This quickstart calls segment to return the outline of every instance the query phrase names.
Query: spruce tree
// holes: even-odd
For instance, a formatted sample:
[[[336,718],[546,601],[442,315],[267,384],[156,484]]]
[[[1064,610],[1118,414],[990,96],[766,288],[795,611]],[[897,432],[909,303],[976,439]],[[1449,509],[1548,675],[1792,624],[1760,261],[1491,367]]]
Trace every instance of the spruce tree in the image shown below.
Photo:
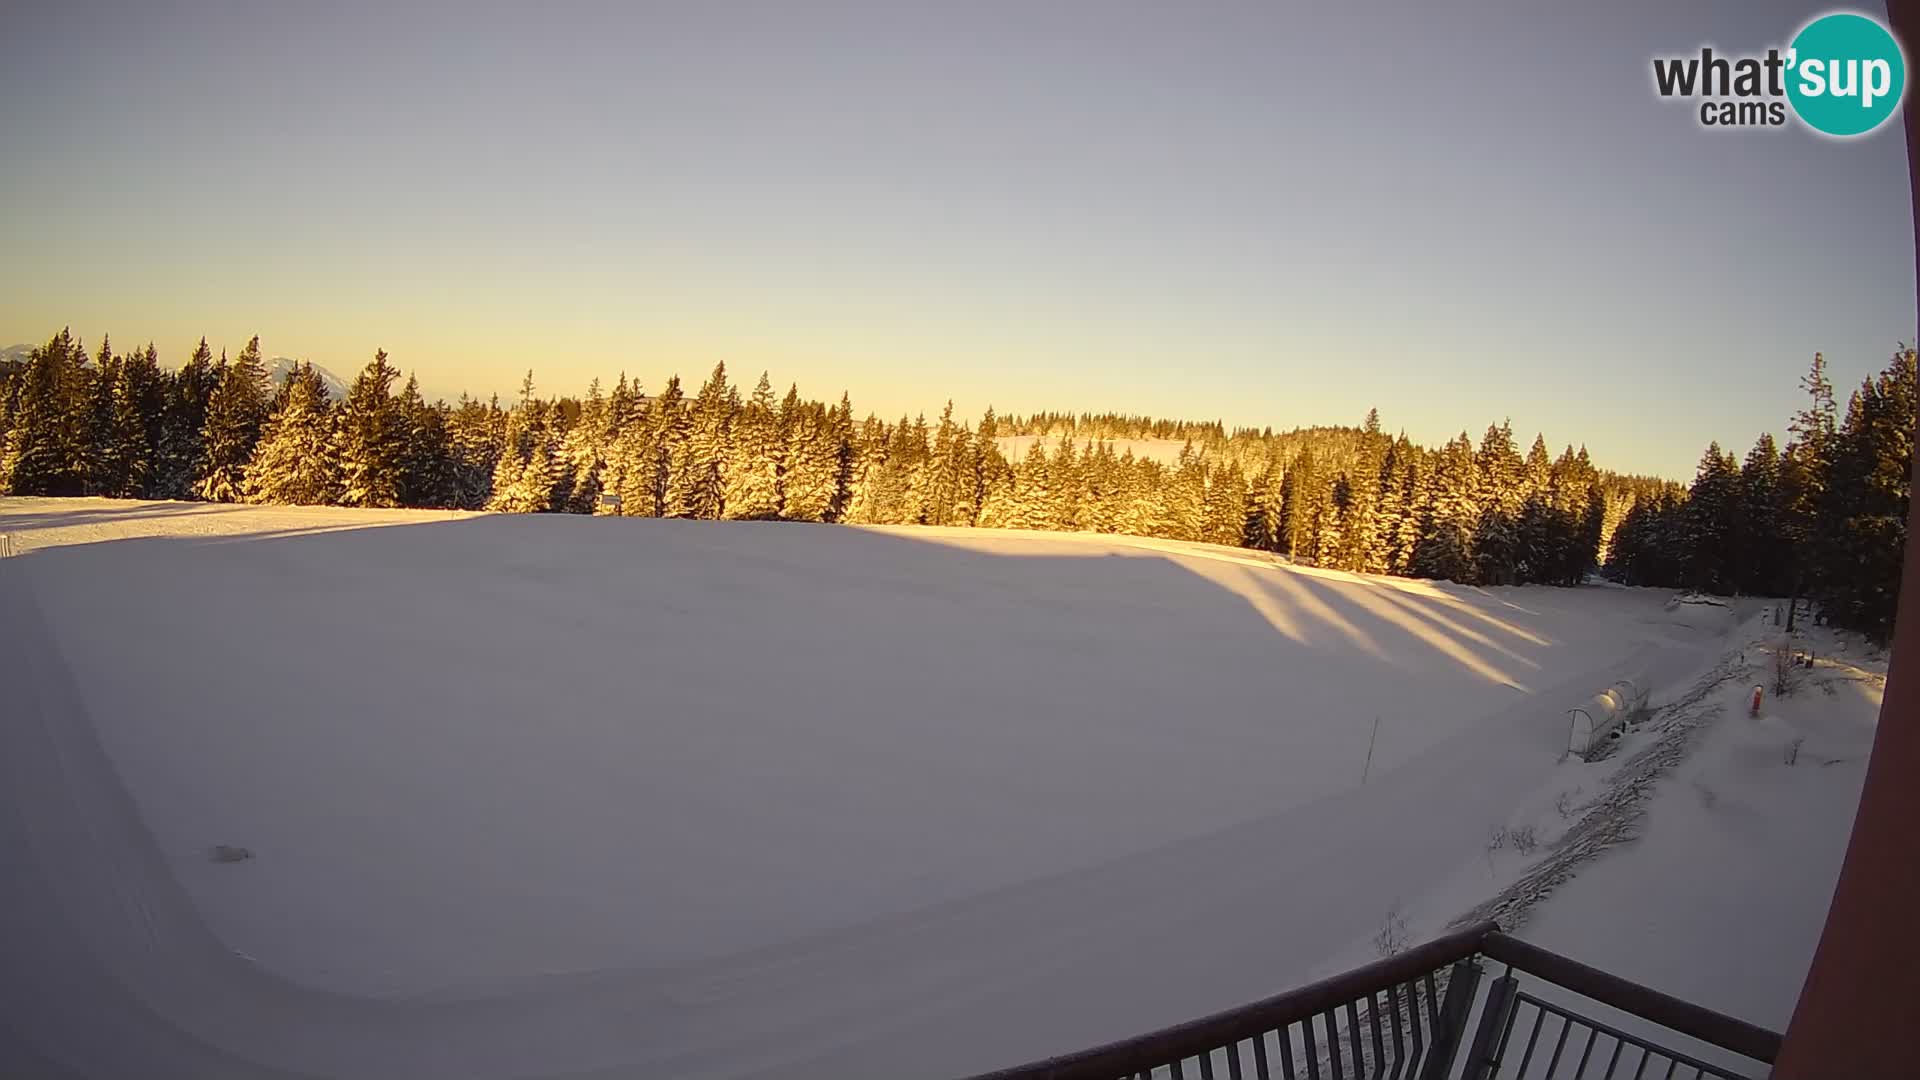
[[[1685,581],[1690,588],[1724,595],[1733,592],[1736,573],[1735,545],[1738,541],[1737,516],[1742,501],[1738,485],[1739,472],[1731,456],[1724,454],[1716,440],[1701,458],[1686,504],[1681,541],[1686,553]]]
[[[133,350],[122,360],[114,385],[111,406],[112,439],[119,463],[117,487],[106,494],[131,498],[147,498],[156,496],[163,437],[167,390],[167,377],[160,371],[154,346],[150,343],[142,350]]]
[[[1827,497],[1836,425],[1835,399],[1823,355],[1817,352],[1800,386],[1808,393],[1809,403],[1792,418],[1788,427],[1792,435],[1785,452],[1782,473],[1786,531],[1796,550],[1792,562],[1794,572],[1789,591],[1795,602],[1804,591],[1821,591],[1825,569],[1836,561],[1831,542],[1838,526],[1824,512],[1832,506]]]
[[[156,466],[155,493],[160,498],[181,499],[192,497],[203,450],[202,439],[209,404],[219,380],[213,364],[211,350],[204,336],[184,366],[168,381],[160,450]]]
[[[1741,469],[1735,574],[1737,588],[1742,593],[1771,596],[1783,596],[1788,588],[1790,548],[1786,530],[1784,496],[1781,481],[1781,460],[1771,433],[1763,433],[1749,452]]]
[[[1472,444],[1464,430],[1435,455],[1428,500],[1421,513],[1421,530],[1414,553],[1413,568],[1416,575],[1471,583],[1475,580],[1474,533],[1482,516],[1477,496],[1480,486]]]
[[[735,519],[755,520],[774,519],[781,516],[780,491],[786,449],[769,377],[764,371],[751,395],[734,419],[725,472],[724,496],[725,516]]]
[[[533,375],[530,370],[524,378],[519,400],[507,416],[504,441],[494,475],[487,509],[498,512],[517,513],[547,512],[554,509],[554,491],[557,481],[549,421],[551,408],[535,395]]]
[[[0,476],[8,493],[19,495],[82,495],[88,480],[86,473],[75,469],[76,459],[84,466],[81,438],[86,426],[88,396],[84,392],[84,350],[65,328],[30,354],[24,371],[17,376],[11,428],[0,451]]]
[[[834,448],[836,466],[835,473],[834,495],[826,520],[836,522],[844,520],[851,502],[857,457],[855,445],[855,432],[852,409],[848,395],[844,391],[839,403],[829,416],[829,437]]]
[[[411,507],[448,507],[457,505],[459,497],[448,412],[443,403],[427,404],[419,391],[417,376],[410,375],[395,404],[403,431],[398,490],[400,505]]]
[[[322,505],[337,502],[341,490],[333,445],[331,410],[326,388],[311,364],[299,363],[284,375],[281,392],[274,396],[279,405],[269,417],[244,473],[244,497],[246,502],[303,505]]]
[[[391,507],[400,505],[408,445],[407,419],[401,403],[393,396],[392,385],[399,373],[382,349],[353,382],[336,417],[335,449],[340,477],[340,502],[346,506]]]
[[[1283,504],[1281,512],[1284,551],[1297,561],[1312,562],[1320,552],[1319,534],[1323,521],[1329,486],[1320,476],[1318,462],[1311,448],[1306,448],[1294,459],[1283,480]]]
[[[269,393],[256,335],[230,364],[223,355],[217,379],[207,403],[195,492],[200,498],[215,502],[237,502],[245,496],[245,469],[265,423]]]
[[[672,516],[715,520],[723,515],[725,502],[725,474],[734,412],[738,409],[737,395],[728,384],[724,363],[719,363],[690,404],[686,437],[679,442],[673,462],[669,500]]]
[[[122,376],[123,359],[113,354],[108,337],[104,336],[94,364],[89,392],[85,461],[88,479],[86,486],[88,493],[113,497],[126,497],[132,482],[133,455],[138,451],[137,442],[121,440],[115,418],[115,399]]]
[[[939,526],[971,524],[971,492],[967,491],[969,467],[967,453],[970,443],[963,428],[953,420],[953,403],[948,400],[933,434],[928,458],[919,471],[917,487],[921,493],[921,514],[925,524]]]
[[[1042,530],[1052,527],[1056,505],[1049,458],[1042,441],[1036,438],[1028,447],[1027,454],[1016,468],[1011,511],[1005,526],[1012,528]]]
[[[1073,528],[1108,535],[1117,531],[1122,512],[1124,487],[1118,458],[1114,454],[1111,443],[1102,441],[1081,462],[1086,482],[1086,497],[1075,510]],[[1236,536],[1232,543],[1239,543],[1238,533],[1244,530],[1244,522],[1236,523]]]
[[[459,404],[447,418],[447,428],[451,493],[449,503],[456,509],[477,510],[485,506],[490,496],[492,479],[499,461],[501,444],[495,437],[499,410],[495,400],[484,404],[463,394]]]
[[[1205,528],[1205,506],[1206,484],[1204,460],[1190,440],[1184,442],[1162,494],[1162,527],[1155,535],[1178,540],[1193,541],[1201,539]]]
[[[1893,633],[1905,545],[1911,477],[1914,417],[1920,405],[1913,350],[1900,350],[1880,373],[1866,380],[1851,397],[1843,424],[1834,432],[1828,454],[1829,470],[1818,515],[1832,529],[1821,549],[1831,560],[1820,576],[1817,592],[1825,619],[1886,642]]]
[[[1281,528],[1284,467],[1270,445],[1261,467],[1250,483],[1247,514],[1242,543],[1247,547],[1267,551],[1281,551],[1283,533]]]
[[[686,449],[691,430],[691,420],[678,375],[669,378],[661,394],[651,403],[649,417],[654,457],[651,490],[653,505],[643,516],[686,516],[684,509],[692,483],[693,455]]]
[[[793,405],[785,433],[784,517],[789,520],[815,522],[827,521],[837,494],[839,451],[829,411],[817,402]]]

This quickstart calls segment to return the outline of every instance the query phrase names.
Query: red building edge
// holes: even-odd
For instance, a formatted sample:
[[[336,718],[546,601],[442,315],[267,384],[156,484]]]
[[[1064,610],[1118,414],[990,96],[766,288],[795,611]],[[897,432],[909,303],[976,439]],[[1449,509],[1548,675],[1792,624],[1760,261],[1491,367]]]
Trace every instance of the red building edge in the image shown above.
[[[1910,1027],[1920,1020],[1920,934],[1911,921],[1920,908],[1920,484],[1910,475],[1912,486],[1898,610],[1908,616],[1898,620],[1890,651],[1887,684],[1863,790],[1840,876],[1815,956],[1771,1075],[1777,1080],[1913,1077],[1918,1074]],[[1910,92],[1902,110],[1913,199],[1917,272],[1920,276],[1920,125]],[[1891,30],[1903,43],[1920,40],[1920,0],[1889,0]]]

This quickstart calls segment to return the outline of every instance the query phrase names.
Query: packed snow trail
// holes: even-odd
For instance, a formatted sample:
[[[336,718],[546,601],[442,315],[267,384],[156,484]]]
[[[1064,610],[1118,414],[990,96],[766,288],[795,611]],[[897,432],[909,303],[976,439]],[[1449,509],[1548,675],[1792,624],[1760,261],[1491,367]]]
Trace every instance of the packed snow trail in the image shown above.
[[[18,1051],[24,1037],[79,1075],[607,1077],[946,1076],[1012,1063],[1176,1021],[1303,982],[1342,945],[1371,935],[1394,899],[1415,893],[1478,851],[1486,828],[1536,785],[1564,749],[1560,707],[1625,674],[1657,679],[1695,667],[1712,638],[1681,648],[1663,627],[1637,634],[1643,641],[1526,694],[1391,765],[1279,810],[1052,874],[1032,875],[967,895],[679,963],[475,979],[427,992],[372,996],[301,984],[256,964],[215,933],[186,881],[208,873],[202,852],[161,842],[121,773],[155,766],[110,755],[46,611],[56,595],[74,611],[85,580],[119,581],[110,559],[84,558],[61,569],[46,551],[0,564],[0,609],[6,612],[10,648],[0,652],[0,684],[13,688],[4,728],[4,857],[28,884],[5,926],[4,1010]],[[191,592],[212,564],[139,543],[110,545]],[[326,898],[263,893],[265,920],[285,911],[282,936],[298,940]],[[696,526],[731,560],[765,560],[773,549],[723,550],[754,527]],[[180,706],[157,701],[134,735],[164,743]],[[248,542],[213,553],[260,552],[302,574],[329,571]],[[169,612],[120,609],[128,625],[165,630]],[[329,643],[309,639],[302,662],[325,669]],[[853,530],[796,530],[831,547]],[[783,909],[782,882],[764,881],[762,903]],[[868,568],[884,579],[887,549],[868,547]],[[1419,616],[1428,627],[1473,613],[1435,611]],[[626,523],[525,521],[511,526],[588,526]],[[1065,563],[1038,580],[1080,581]],[[1168,755],[1180,745],[1177,734],[1142,753]],[[831,564],[819,568],[857,584],[860,573]],[[304,556],[333,541],[307,537]],[[624,534],[673,539],[661,529]],[[1328,601],[1295,591],[1302,606]],[[354,836],[379,823],[343,825]]]

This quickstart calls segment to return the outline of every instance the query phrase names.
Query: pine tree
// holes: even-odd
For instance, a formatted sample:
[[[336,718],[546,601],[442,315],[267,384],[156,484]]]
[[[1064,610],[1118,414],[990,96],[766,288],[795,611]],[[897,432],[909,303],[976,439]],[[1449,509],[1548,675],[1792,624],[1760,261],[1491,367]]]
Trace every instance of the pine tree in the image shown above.
[[[1284,467],[1270,447],[1261,467],[1250,484],[1246,522],[1243,532],[1243,544],[1250,548],[1276,552],[1281,550],[1284,533],[1281,523],[1282,519]]]
[[[407,420],[391,389],[399,371],[389,363],[384,349],[379,351],[353,383],[337,415],[334,443],[340,477],[340,502],[345,506],[390,507],[400,505],[407,450]]]
[[[834,435],[832,419],[827,409],[817,403],[795,405],[785,435],[785,459],[787,463],[784,485],[784,516],[789,520],[819,522],[827,520],[838,493],[839,445]]]
[[[918,460],[924,457],[925,425],[919,426],[920,441],[916,447],[915,427],[903,416],[895,425],[887,426],[870,417],[864,435],[869,447],[864,454],[866,466],[855,488],[848,518],[851,523],[888,525],[911,523],[918,510],[913,504],[911,482]]]
[[[853,415],[849,397],[844,391],[839,404],[831,413],[829,419],[829,437],[833,444],[836,464],[834,494],[826,520],[836,522],[844,520],[850,506],[857,459]]]
[[[531,442],[527,459],[516,474],[506,493],[500,508],[508,512],[541,513],[556,509],[555,489],[558,479],[555,454],[550,440],[543,431]]]
[[[231,364],[222,357],[217,382],[208,401],[201,442],[202,454],[194,490],[200,498],[215,502],[235,502],[244,497],[244,473],[265,422],[268,403],[268,387],[256,335]]]
[[[1171,539],[1191,541],[1201,539],[1205,526],[1205,503],[1206,485],[1204,462],[1189,440],[1184,442],[1163,494],[1163,528],[1157,535]]]
[[[1826,494],[1832,470],[1833,443],[1836,431],[1835,398],[1822,353],[1816,353],[1800,385],[1809,395],[1809,404],[1795,415],[1788,426],[1792,436],[1785,451],[1782,473],[1786,531],[1794,547],[1794,579],[1788,591],[1796,599],[1806,590],[1820,591],[1824,569],[1835,561],[1832,542],[1837,523],[1825,517],[1822,510],[1831,506]]]
[[[769,377],[764,371],[751,395],[734,420],[725,475],[724,513],[729,518],[752,520],[773,519],[781,516],[781,484],[786,449]]]
[[[498,512],[517,513],[549,512],[555,508],[555,490],[558,480],[550,421],[554,410],[534,393],[533,375],[530,370],[524,378],[519,400],[507,415],[503,443],[493,478],[487,509]]]
[[[219,381],[219,375],[213,365],[210,347],[203,336],[190,359],[168,382],[160,450],[156,467],[155,494],[163,498],[188,498],[193,496],[200,463],[203,457],[203,435],[209,404]]]
[[[1733,591],[1736,568],[1734,546],[1737,541],[1737,514],[1742,500],[1738,487],[1738,470],[1731,456],[1724,454],[1717,441],[1712,443],[1701,459],[1687,500],[1683,528],[1683,543],[1687,553],[1685,579],[1690,588],[1727,595]]]
[[[1867,379],[1851,397],[1843,424],[1833,434],[1827,457],[1830,470],[1817,515],[1831,530],[1820,549],[1831,559],[1818,580],[1817,594],[1827,621],[1864,632],[1877,641],[1887,641],[1893,633],[1905,545],[1911,477],[1914,417],[1920,405],[1913,350],[1901,350],[1877,376]]]
[[[1118,531],[1123,534],[1137,536],[1166,536],[1170,530],[1165,495],[1167,488],[1166,470],[1156,461],[1143,457],[1137,457],[1129,450],[1122,454],[1120,472],[1122,487],[1121,510]]]
[[[601,392],[599,379],[590,381],[587,397],[578,403],[578,412],[569,424],[564,421],[567,410],[563,402],[561,422],[549,431],[555,477],[552,508],[556,511],[579,514],[599,513],[602,494],[607,491],[607,472],[613,424],[609,399]]]
[[[447,427],[451,491],[450,504],[457,509],[476,510],[483,508],[490,498],[492,479],[501,455],[501,441],[494,436],[501,425],[497,400],[482,403],[463,395],[459,404],[447,418]]]
[[[1771,433],[1763,433],[1750,451],[1740,471],[1740,501],[1735,552],[1735,584],[1741,593],[1780,597],[1788,588],[1790,554],[1781,481],[1781,460]]]
[[[673,461],[668,500],[672,516],[715,520],[723,515],[725,503],[725,475],[733,416],[738,407],[737,395],[728,385],[724,363],[719,363],[690,405],[686,438],[679,441]]]
[[[279,405],[269,417],[244,473],[244,497],[247,502],[321,506],[338,501],[340,486],[332,437],[332,420],[327,392],[320,377],[310,364],[300,363],[287,372],[282,382],[282,391],[274,396]]]
[[[1342,539],[1337,557],[1341,568],[1358,572],[1379,573],[1384,567],[1384,546],[1378,534],[1380,510],[1382,500],[1381,471],[1390,443],[1381,430],[1377,408],[1370,409],[1362,425],[1360,443],[1354,467],[1347,472],[1349,505],[1342,531]]]
[[[1011,510],[1005,525],[1010,528],[1041,530],[1051,528],[1054,519],[1055,501],[1048,454],[1041,440],[1036,439],[1029,445],[1027,453],[1015,471]]]
[[[1347,537],[1354,524],[1355,502],[1352,486],[1346,474],[1341,472],[1334,479],[1320,513],[1320,521],[1315,536],[1314,565],[1330,569],[1345,569],[1344,560],[1348,550]]]
[[[161,454],[168,380],[159,368],[155,349],[150,342],[144,350],[133,350],[123,360],[113,387],[111,406],[111,437],[119,463],[115,488],[104,493],[120,497],[145,498],[155,496]]]
[[[1238,462],[1230,462],[1226,467],[1207,470],[1201,540],[1214,544],[1238,546],[1243,535],[1247,513],[1247,496],[1244,475]]]
[[[1306,448],[1294,459],[1283,480],[1281,523],[1284,533],[1284,551],[1297,561],[1312,562],[1320,551],[1320,534],[1330,487],[1320,476],[1318,462],[1311,448]]]
[[[1475,580],[1474,535],[1482,513],[1477,499],[1478,475],[1471,440],[1463,431],[1434,457],[1429,500],[1421,512],[1421,526],[1413,560],[1414,572],[1421,576],[1471,583]]]
[[[0,448],[0,479],[9,493],[23,495],[82,495],[89,479],[85,470],[84,440],[90,403],[83,365],[87,362],[83,348],[64,328],[43,346],[33,350],[18,381],[12,419],[4,448]]]
[[[651,404],[649,418],[654,459],[651,485],[652,507],[637,516],[685,516],[682,508],[685,502],[691,458],[686,448],[691,433],[691,419],[678,376],[670,377],[662,392]],[[635,514],[635,510],[628,508],[627,514]]]
[[[1075,510],[1074,529],[1110,535],[1117,531],[1123,510],[1124,482],[1120,472],[1120,462],[1113,452],[1112,443],[1103,441],[1083,460],[1082,466],[1086,481],[1086,497]],[[1226,542],[1239,543],[1245,522],[1236,522],[1234,539]]]
[[[940,526],[972,524],[969,457],[970,442],[964,429],[954,422],[952,401],[948,400],[933,434],[929,457],[919,471],[917,486],[922,493],[921,517],[926,524]]]
[[[88,450],[85,456],[88,477],[86,488],[90,493],[124,498],[132,484],[133,455],[138,451],[137,440],[121,440],[115,414],[115,400],[122,378],[123,359],[113,354],[109,338],[104,336],[94,364],[89,393],[86,439]]]
[[[1520,551],[1519,520],[1526,493],[1523,483],[1524,466],[1515,449],[1510,423],[1488,427],[1475,458],[1479,514],[1473,528],[1473,552],[1474,580],[1482,584],[1510,584],[1516,582]]]
[[[974,479],[974,499],[978,507],[975,520],[977,526],[988,528],[1010,528],[1015,508],[1016,467],[1005,457],[998,434],[999,422],[990,406],[981,420],[976,438],[977,450]]]
[[[400,504],[409,507],[444,507],[456,505],[459,497],[448,413],[443,403],[428,405],[421,396],[416,376],[411,374],[396,403],[403,432],[398,491]]]

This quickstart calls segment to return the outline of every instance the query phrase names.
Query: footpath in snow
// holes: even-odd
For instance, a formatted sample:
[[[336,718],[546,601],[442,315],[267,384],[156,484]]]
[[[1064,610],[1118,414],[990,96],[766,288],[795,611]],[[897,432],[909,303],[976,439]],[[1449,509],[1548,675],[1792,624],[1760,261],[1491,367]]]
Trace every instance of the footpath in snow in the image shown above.
[[[1622,676],[1679,692],[1739,644],[1731,615],[1670,610],[1665,593],[1607,588],[1485,590],[1303,570],[1230,549],[1089,536],[0,499],[0,525],[24,554],[0,564],[9,638],[0,683],[15,689],[1,747],[0,858],[33,869],[5,935],[0,1011],[50,1059],[83,1074],[171,1069],[206,1076],[950,1076],[1074,1048],[1239,1003],[1357,960],[1394,910],[1417,932],[1505,889],[1549,850],[1558,784],[1597,792],[1648,729],[1598,766],[1564,764],[1565,709]],[[1592,862],[1532,914],[1529,935],[1633,978],[1633,948],[1672,956],[1687,919],[1634,924],[1623,913],[1711,901],[1653,841],[1671,817],[1693,846],[1724,841],[1668,807],[1677,784],[1701,779],[1728,829],[1749,803],[1763,819],[1728,858],[1775,846],[1773,773],[1741,769],[1751,747],[1697,778],[1732,722],[1723,716],[1651,796],[1641,841]],[[1800,793],[1828,808],[1791,839],[1837,863],[1859,776],[1846,761],[1872,673],[1831,693],[1805,690],[1776,716],[1834,762]],[[1832,885],[1824,863],[1794,876],[1774,914],[1809,942]],[[1541,852],[1487,851],[1489,829],[1538,819]],[[208,857],[219,844],[248,850],[237,863]],[[1741,1004],[1667,984],[1730,1012]]]

